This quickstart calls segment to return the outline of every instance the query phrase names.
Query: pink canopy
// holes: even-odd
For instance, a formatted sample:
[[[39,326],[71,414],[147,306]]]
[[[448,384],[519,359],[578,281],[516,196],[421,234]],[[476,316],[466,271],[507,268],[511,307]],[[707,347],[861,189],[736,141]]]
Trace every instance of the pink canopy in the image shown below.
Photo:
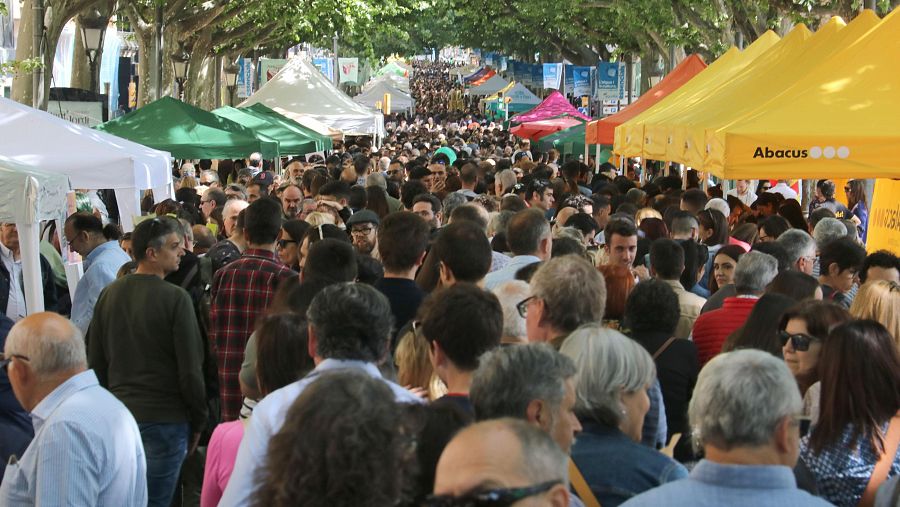
[[[510,132],[518,137],[532,140],[536,140],[554,133],[583,123],[581,119],[565,116],[562,117],[523,123],[510,129]]]
[[[543,120],[562,115],[568,115],[590,121],[591,118],[582,114],[573,106],[568,101],[559,91],[554,90],[553,92],[534,108],[528,111],[512,117],[510,121],[516,123],[522,123]]]

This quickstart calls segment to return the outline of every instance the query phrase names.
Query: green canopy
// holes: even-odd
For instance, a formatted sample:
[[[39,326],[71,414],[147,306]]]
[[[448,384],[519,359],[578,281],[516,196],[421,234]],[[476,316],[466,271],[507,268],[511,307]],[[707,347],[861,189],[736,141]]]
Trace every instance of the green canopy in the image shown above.
[[[537,143],[540,150],[547,151],[552,148],[554,148],[559,151],[561,155],[576,154],[584,154],[585,148],[585,132],[587,123],[583,123],[564,130],[559,131],[539,139]]]
[[[163,97],[117,119],[98,125],[96,129],[127,139],[152,148],[170,152],[173,157],[181,159],[206,159],[245,158],[254,152],[260,152],[264,158],[278,157],[278,141],[229,120],[170,97]]]
[[[392,74],[401,77],[408,77],[408,71],[394,62],[390,62],[375,73],[375,76],[380,76],[386,74]]]
[[[324,135],[289,118],[279,113],[260,102],[258,102],[249,106],[237,109],[240,111],[251,111],[257,114],[262,115],[268,119],[272,119],[293,129],[301,132],[307,137],[316,141],[317,149],[312,151],[329,151],[333,149],[333,141],[331,137]]]
[[[278,141],[280,155],[301,155],[318,151],[320,144],[301,131],[293,128],[286,124],[251,110],[243,110],[228,106],[211,111],[216,115],[228,119]]]

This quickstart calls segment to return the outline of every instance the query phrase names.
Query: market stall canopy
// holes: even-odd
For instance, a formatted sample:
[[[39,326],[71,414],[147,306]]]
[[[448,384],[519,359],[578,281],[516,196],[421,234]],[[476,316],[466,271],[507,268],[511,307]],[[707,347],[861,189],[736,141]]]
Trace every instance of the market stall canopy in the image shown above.
[[[300,114],[291,112],[279,107],[276,107],[269,110],[271,110],[296,122],[307,128],[312,130],[322,135],[328,136],[333,141],[340,141],[344,139],[344,132],[329,126],[307,115]],[[247,108],[259,110],[263,107],[269,108],[260,103],[247,106]]]
[[[228,106],[211,111],[215,115],[225,118],[264,135],[279,142],[279,155],[299,155],[321,151],[321,144],[301,130],[292,126],[289,119],[285,118],[282,122],[273,117],[268,117],[248,109],[243,110]]]
[[[311,63],[300,57],[294,57],[279,72],[238,107],[244,107],[259,103],[273,109],[278,107],[296,114],[307,115],[323,123],[350,135],[384,135],[383,115],[354,102],[331,82]]]
[[[816,66],[799,74],[798,80],[751,113],[707,134],[710,151],[706,161],[710,171],[732,178],[776,177],[781,178],[898,178],[900,174],[900,77],[895,63],[900,61],[900,11],[896,10],[869,29],[864,28],[876,17],[867,10],[837,33],[836,52]],[[862,21],[862,33],[855,32],[856,21],[865,15],[871,19]]]
[[[362,91],[366,91],[380,83],[386,83],[390,86],[394,87],[407,94],[409,94],[409,79],[404,77],[399,77],[392,74],[388,74],[370,80],[362,86]]]
[[[520,124],[510,129],[510,132],[518,137],[532,140],[536,140],[559,131],[584,123],[583,119],[566,116],[561,116],[561,117],[543,120],[534,121]]]
[[[617,113],[600,120],[590,122],[587,126],[585,141],[589,144],[613,145],[615,128],[625,122],[651,107],[689,81],[707,67],[705,63],[699,55],[693,54],[683,60],[657,84],[646,92],[636,101]]]
[[[483,84],[490,79],[498,75],[493,69],[488,69],[486,73],[475,79],[469,82],[469,86],[479,86]]]
[[[471,83],[479,79],[488,74],[492,70],[488,67],[482,67],[477,70],[466,76],[462,78],[465,83]]]
[[[181,159],[204,159],[245,158],[254,152],[259,152],[266,158],[272,158],[278,155],[278,142],[232,121],[190,105],[171,97],[163,97],[114,120],[98,125],[96,129],[154,148],[168,151],[175,157]]]
[[[579,124],[542,137],[536,143],[538,147],[541,151],[548,151],[555,148],[561,155],[576,154],[583,154],[586,148],[585,135],[586,128],[590,124],[584,123]]]
[[[413,107],[413,101],[412,97],[384,81],[380,81],[367,90],[360,94],[353,97],[354,101],[363,105],[374,108],[376,107],[376,103],[383,102],[385,94],[389,94],[391,98],[390,110],[392,113],[408,111]]]
[[[511,89],[515,87],[516,83],[515,81],[511,81],[504,87],[493,94],[486,97],[482,100],[486,101],[497,100],[501,94],[507,94]],[[537,103],[541,102],[539,98]]]
[[[676,115],[700,102],[713,90],[725,82],[759,57],[781,39],[770,29],[742,51],[732,47],[714,62],[688,82],[649,108],[615,129],[614,153],[626,156],[639,156],[652,159],[665,159],[666,139],[649,138],[649,132],[645,132],[645,125]]]
[[[389,62],[375,73],[375,76],[380,76],[390,74],[397,76],[404,77],[409,77],[409,71],[401,66],[396,62]]]
[[[475,65],[468,65],[449,70],[450,74],[457,77],[468,76],[479,69],[479,66]]]
[[[244,111],[250,111],[275,120],[279,122],[286,122],[291,128],[300,130],[307,137],[316,141],[316,151],[331,150],[333,147],[333,136],[336,135],[338,140],[343,139],[342,133],[313,120],[308,118],[302,120],[309,125],[302,123],[265,106],[265,105],[258,103],[239,110]]]
[[[485,96],[497,93],[509,85],[507,81],[498,75],[494,75],[482,83],[467,90],[467,93],[471,95],[481,95]]]
[[[569,102],[559,91],[554,90],[536,107],[526,112],[522,113],[510,118],[510,122],[521,123],[530,122],[548,119],[562,115],[566,115],[582,119],[589,122],[591,118],[582,114],[573,106]]]

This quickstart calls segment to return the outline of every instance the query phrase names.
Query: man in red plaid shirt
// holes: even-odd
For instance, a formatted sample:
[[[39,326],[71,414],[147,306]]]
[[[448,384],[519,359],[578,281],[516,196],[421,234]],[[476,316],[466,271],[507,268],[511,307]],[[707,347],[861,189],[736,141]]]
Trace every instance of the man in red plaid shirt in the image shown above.
[[[222,422],[238,419],[242,403],[242,398],[238,377],[247,340],[255,328],[256,319],[267,310],[281,281],[297,274],[280,262],[274,251],[281,224],[281,206],[274,200],[264,198],[253,202],[244,212],[244,235],[248,245],[241,258],[220,269],[214,276],[211,291],[210,342],[215,345],[219,378]]]

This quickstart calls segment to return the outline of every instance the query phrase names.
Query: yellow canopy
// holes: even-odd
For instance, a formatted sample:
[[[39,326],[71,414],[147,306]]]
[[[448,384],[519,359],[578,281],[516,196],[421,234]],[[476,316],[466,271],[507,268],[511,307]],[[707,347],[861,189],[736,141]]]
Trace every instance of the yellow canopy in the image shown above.
[[[505,93],[515,86],[516,82],[512,80],[507,86],[500,90],[496,93],[490,96],[483,99],[482,100],[487,102],[494,101],[498,99],[500,93]]]
[[[895,11],[867,31],[864,18],[858,30],[864,32],[853,40],[844,40],[843,49],[805,74],[795,83],[755,112],[709,135],[709,167],[726,178],[757,178],[762,177],[821,178],[838,177],[853,178],[900,177],[900,75],[896,65],[900,58],[900,13]],[[840,32],[852,30],[853,22]]]
[[[667,134],[659,129],[652,129],[647,127],[679,116],[684,111],[694,107],[713,91],[727,83],[729,79],[755,60],[781,39],[770,29],[743,51],[732,48],[690,81],[652,107],[618,127],[615,135],[614,152],[626,156],[638,156],[658,160],[664,160],[666,155]]]

